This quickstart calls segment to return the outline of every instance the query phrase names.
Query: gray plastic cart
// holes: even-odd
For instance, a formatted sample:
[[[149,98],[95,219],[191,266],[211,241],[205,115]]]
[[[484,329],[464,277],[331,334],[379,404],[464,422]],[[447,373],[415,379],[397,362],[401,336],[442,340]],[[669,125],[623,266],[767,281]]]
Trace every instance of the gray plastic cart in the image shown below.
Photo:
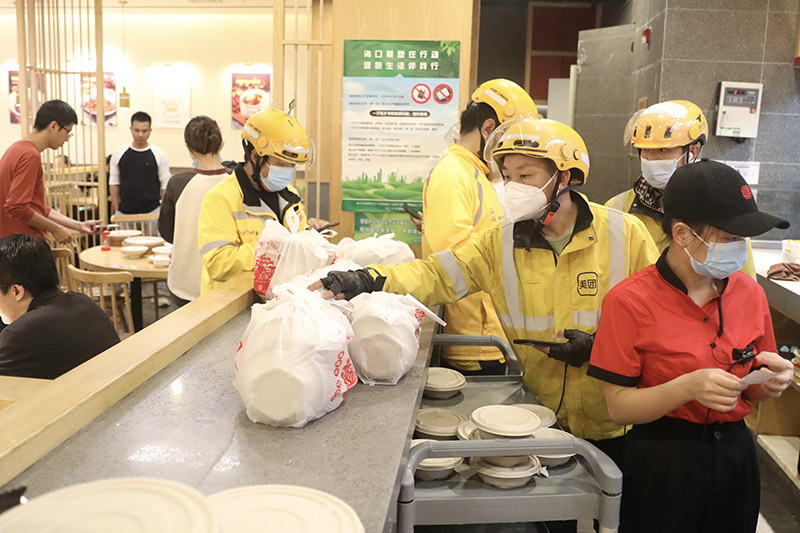
[[[583,439],[571,437],[548,439],[517,439],[486,441],[444,441],[423,443],[413,448],[403,469],[398,505],[398,532],[411,533],[416,525],[474,524],[597,519],[602,533],[616,532],[618,527],[622,485],[622,473],[609,457]],[[536,476],[524,487],[513,489],[500,489],[484,484],[467,462],[456,469],[458,473],[443,481],[415,481],[414,472],[421,461],[428,458],[453,457],[477,457],[499,455],[542,455],[576,453],[575,457],[563,466],[549,469],[549,478]],[[445,407],[469,416],[473,409],[483,405],[496,404],[537,403],[532,393],[523,385],[521,376],[469,376],[462,392],[448,400],[423,399],[422,407]],[[507,342],[496,337],[437,335],[433,344],[494,345],[501,349],[509,362],[510,372],[518,368],[513,352]]]

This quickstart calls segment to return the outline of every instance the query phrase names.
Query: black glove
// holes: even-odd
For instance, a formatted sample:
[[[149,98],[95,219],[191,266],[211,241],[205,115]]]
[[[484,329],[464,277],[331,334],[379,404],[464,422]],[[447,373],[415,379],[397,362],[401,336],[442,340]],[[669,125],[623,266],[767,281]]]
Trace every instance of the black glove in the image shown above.
[[[366,269],[351,271],[337,271],[331,272],[325,277],[320,280],[324,287],[329,290],[335,295],[342,294],[348,300],[364,292],[372,292],[375,290],[380,290],[380,287],[376,287],[376,281]]]
[[[564,362],[572,366],[580,367],[585,363],[589,361],[594,339],[594,335],[583,332],[579,330],[569,329],[565,329],[564,334],[568,341],[562,345],[550,347],[548,357]]]

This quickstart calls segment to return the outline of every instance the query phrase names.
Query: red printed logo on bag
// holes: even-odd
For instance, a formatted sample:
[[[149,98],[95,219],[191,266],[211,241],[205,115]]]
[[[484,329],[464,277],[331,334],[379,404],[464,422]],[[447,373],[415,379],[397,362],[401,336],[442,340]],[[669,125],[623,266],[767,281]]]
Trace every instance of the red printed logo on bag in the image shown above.
[[[346,387],[348,390],[357,384],[358,378],[354,368],[352,361],[348,359],[347,363],[343,369],[342,376],[345,382]]]
[[[254,290],[259,293],[264,294],[266,293],[269,287],[270,283],[275,271],[275,264],[272,259],[262,255],[257,258],[256,260],[254,272]]]
[[[752,192],[749,186],[744,184],[741,188],[742,197],[748,200],[752,198]]]
[[[416,309],[414,315],[417,321],[421,324],[426,314],[422,309]]]

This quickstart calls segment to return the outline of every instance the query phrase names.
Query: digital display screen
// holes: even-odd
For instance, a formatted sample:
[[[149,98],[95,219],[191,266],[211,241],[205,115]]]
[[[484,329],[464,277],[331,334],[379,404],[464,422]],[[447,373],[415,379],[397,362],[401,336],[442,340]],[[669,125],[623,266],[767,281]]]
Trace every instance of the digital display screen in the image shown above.
[[[730,87],[726,87],[723,104],[729,106],[755,108],[758,102],[759,89],[749,89]]]

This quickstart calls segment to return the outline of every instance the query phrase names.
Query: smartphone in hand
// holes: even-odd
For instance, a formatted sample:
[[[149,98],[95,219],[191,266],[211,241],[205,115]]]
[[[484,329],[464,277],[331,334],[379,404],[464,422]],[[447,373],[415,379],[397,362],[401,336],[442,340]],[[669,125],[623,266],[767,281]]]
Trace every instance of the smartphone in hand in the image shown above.
[[[411,207],[408,203],[402,203],[402,208],[411,216],[418,219],[422,219],[422,214],[417,211]]]

